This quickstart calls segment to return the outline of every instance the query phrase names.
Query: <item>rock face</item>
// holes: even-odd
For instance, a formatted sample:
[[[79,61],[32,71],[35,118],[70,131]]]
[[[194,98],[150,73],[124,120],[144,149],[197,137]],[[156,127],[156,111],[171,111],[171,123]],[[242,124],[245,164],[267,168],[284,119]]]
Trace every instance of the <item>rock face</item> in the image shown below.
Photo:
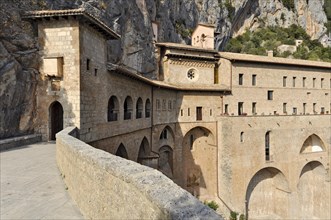
[[[152,41],[153,34],[152,27],[152,21],[157,21],[159,25],[158,36],[158,42],[175,42],[190,43],[190,34],[198,23],[210,23],[215,25],[216,33],[215,43],[217,50],[222,50],[229,39],[244,32],[246,28],[253,30],[261,26],[276,25],[287,27],[292,24],[297,24],[303,27],[312,38],[328,41],[324,24],[327,18],[323,9],[324,0],[294,0],[294,8],[290,10],[284,7],[281,0],[154,0],[118,0],[114,1],[98,0],[1,0],[0,5],[0,133],[0,138],[4,138],[29,133],[33,133],[36,98],[35,94],[39,78],[39,57],[35,26],[27,21],[22,21],[20,14],[25,10],[62,9],[84,7],[103,20],[122,36],[121,40],[109,42],[109,61],[129,66],[143,73],[148,77],[153,78],[156,67],[156,61],[154,56],[155,50]]]

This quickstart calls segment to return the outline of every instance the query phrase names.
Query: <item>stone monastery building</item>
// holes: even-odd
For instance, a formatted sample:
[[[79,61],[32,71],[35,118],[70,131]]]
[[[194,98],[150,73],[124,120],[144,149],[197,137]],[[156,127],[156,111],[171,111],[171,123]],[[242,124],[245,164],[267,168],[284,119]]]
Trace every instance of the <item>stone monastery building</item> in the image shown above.
[[[42,60],[37,95],[37,131],[42,134],[44,140],[54,140],[57,132],[68,126],[78,127],[80,139],[94,147],[159,170],[179,185],[201,200],[215,200],[223,210],[234,210],[252,218],[265,216],[282,218],[315,218],[330,219],[330,197],[331,93],[331,67],[330,63],[221,52],[213,50],[213,27],[201,24],[192,35],[193,46],[171,43],[156,42],[158,68],[153,79],[124,66],[107,62],[107,40],[121,38],[101,21],[82,9],[69,10],[27,12],[25,17],[38,24],[38,35]]]

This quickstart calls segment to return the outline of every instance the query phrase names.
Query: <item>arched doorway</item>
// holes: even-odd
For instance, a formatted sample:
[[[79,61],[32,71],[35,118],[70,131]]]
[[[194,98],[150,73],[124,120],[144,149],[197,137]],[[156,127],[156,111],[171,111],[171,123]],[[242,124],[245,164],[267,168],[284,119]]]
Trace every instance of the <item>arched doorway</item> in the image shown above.
[[[184,188],[188,191],[193,195],[202,199],[207,199],[211,196],[214,196],[217,190],[216,168],[217,154],[217,149],[215,145],[215,141],[214,136],[209,130],[203,127],[195,127],[185,134],[183,141],[183,168],[184,174],[182,178],[184,178]]]
[[[140,145],[140,148],[139,149],[137,162],[143,165],[147,165],[147,167],[149,163],[148,162],[148,157],[150,154],[149,144],[147,139],[148,138],[144,137]]]
[[[159,150],[159,157],[158,168],[161,172],[167,176],[172,179],[173,177],[173,151],[171,147],[167,146],[162,146]]]
[[[61,104],[57,101],[56,101],[51,104],[49,109],[50,111],[50,140],[55,140],[56,138],[56,133],[57,133],[62,130],[63,130],[63,108]]]
[[[126,150],[123,144],[120,144],[115,154],[115,155],[123,158],[128,159],[128,155]]]
[[[283,219],[288,217],[288,210],[289,200],[290,191],[288,183],[284,175],[281,171],[277,169],[272,167],[268,167],[261,170],[256,173],[250,181],[246,192],[246,196],[248,215],[249,219]]]
[[[306,164],[303,168],[301,172],[299,181],[298,186],[298,198],[300,206],[298,212],[301,216],[297,216],[301,219],[330,219],[331,215],[330,210],[330,195],[331,191],[330,187],[330,183],[327,179],[327,171],[321,163],[317,161],[313,161]]]

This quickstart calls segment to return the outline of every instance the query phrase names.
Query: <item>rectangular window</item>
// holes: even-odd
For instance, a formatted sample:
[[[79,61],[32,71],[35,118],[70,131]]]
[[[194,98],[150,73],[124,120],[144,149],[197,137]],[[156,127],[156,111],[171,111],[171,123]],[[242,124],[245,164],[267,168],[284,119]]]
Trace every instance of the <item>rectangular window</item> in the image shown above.
[[[283,103],[283,113],[285,113],[286,115],[287,111],[287,103]]]
[[[285,76],[283,76],[283,87],[287,87],[286,86],[287,77]]]
[[[239,85],[243,85],[243,74],[239,74]]]
[[[303,103],[303,114],[306,114],[306,103]]]
[[[316,113],[316,103],[313,103],[313,112]]]
[[[316,78],[313,78],[313,88],[315,88],[316,84]]]
[[[241,102],[238,102],[238,115],[242,115],[243,113],[243,104],[245,103]]]
[[[296,77],[293,77],[293,85],[291,86],[296,87]]]
[[[202,107],[197,107],[196,110],[196,120],[198,121],[202,120]]]
[[[252,75],[252,86],[255,86],[256,84],[256,75],[254,75],[256,74]]]
[[[210,116],[212,116],[212,109],[210,109]]]
[[[168,102],[168,110],[171,111],[172,109],[172,101],[170,99]]]
[[[225,104],[224,109],[224,113],[227,114],[228,114],[228,104]]]
[[[252,105],[252,114],[255,115],[256,113],[256,102],[253,102]]]
[[[99,70],[95,68],[94,71],[94,75],[97,76],[98,71]]]
[[[304,87],[306,87],[306,77],[303,77],[303,82],[302,80],[303,86]]]
[[[325,108],[323,107],[321,107],[321,114],[324,114],[325,112]]]
[[[190,108],[188,108],[188,116],[190,116]]]
[[[321,88],[323,88],[324,78],[321,78]]]
[[[180,110],[181,116],[183,116],[183,109]]]
[[[293,109],[293,114],[297,114],[297,108],[295,106]]]
[[[86,61],[86,70],[90,70],[90,59],[87,58]]]
[[[160,100],[158,99],[156,99],[156,109],[158,110],[162,109],[161,108]]]
[[[166,110],[166,100],[164,98],[162,101],[162,110]]]
[[[272,90],[268,90],[267,97],[268,100],[273,100],[273,91]]]

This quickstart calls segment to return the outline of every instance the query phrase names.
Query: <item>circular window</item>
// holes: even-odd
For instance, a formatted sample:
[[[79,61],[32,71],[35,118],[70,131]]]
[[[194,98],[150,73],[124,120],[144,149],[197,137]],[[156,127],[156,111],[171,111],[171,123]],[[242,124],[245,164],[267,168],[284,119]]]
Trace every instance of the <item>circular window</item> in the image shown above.
[[[193,69],[189,69],[187,73],[187,78],[192,81],[196,81],[198,78],[198,74],[197,70],[192,68]]]

